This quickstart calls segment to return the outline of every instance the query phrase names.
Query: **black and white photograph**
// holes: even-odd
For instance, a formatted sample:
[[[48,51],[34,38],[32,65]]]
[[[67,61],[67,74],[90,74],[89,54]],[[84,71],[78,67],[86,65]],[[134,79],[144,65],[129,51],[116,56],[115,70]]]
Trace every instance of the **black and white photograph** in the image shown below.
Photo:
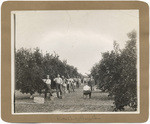
[[[55,10],[41,11],[37,11],[12,11],[11,14],[11,86],[12,107],[11,105],[12,114],[95,114],[99,113],[105,114],[109,113],[113,114],[124,113],[140,113],[139,94],[140,89],[139,74],[139,10]]]

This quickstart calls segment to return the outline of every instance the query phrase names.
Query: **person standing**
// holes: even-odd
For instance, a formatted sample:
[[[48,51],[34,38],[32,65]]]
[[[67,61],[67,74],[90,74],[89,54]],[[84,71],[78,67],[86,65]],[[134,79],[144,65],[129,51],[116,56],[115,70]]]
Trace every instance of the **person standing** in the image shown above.
[[[68,78],[70,89],[72,89],[73,92],[75,92],[74,86],[74,82],[73,78],[70,78],[69,80]]]
[[[46,86],[45,95],[45,99],[47,96],[48,91],[50,95],[49,96],[49,97],[52,96],[51,83],[51,78],[50,80],[49,75],[47,75],[47,79],[45,81],[47,88]]]
[[[78,76],[77,78],[77,88],[81,87],[80,86],[81,80]]]
[[[94,76],[91,76],[88,84],[91,88],[91,92],[93,89],[94,84],[95,86],[95,81],[93,77]]]
[[[79,86],[80,88],[81,82],[81,78],[78,78]]]
[[[57,96],[58,98],[62,98],[62,83],[63,83],[62,79],[59,74],[58,74],[56,78],[54,80],[56,84],[56,88]]]
[[[66,83],[66,79],[63,75],[62,78],[62,89],[63,93],[66,93],[66,86],[67,88]]]
[[[68,78],[67,81],[67,92],[70,93],[70,82]]]

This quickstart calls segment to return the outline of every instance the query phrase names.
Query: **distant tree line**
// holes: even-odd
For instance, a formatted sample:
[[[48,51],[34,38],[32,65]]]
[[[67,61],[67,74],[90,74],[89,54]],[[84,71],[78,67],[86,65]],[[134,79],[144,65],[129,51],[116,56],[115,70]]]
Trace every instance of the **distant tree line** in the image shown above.
[[[114,49],[111,51],[106,52],[102,53],[102,59],[96,65],[95,64],[91,70],[91,74],[94,78],[97,83],[97,84],[102,91],[105,91],[109,93],[109,96],[112,96],[114,99],[115,108],[114,109],[115,111],[120,110],[124,110],[125,105],[126,106],[128,106],[132,107],[135,111],[137,108],[137,49],[136,44],[137,38],[136,31],[133,30],[133,31],[127,34],[129,39],[130,40],[126,41],[126,44],[124,49],[120,49],[119,46],[119,45],[115,40],[114,45]]]
[[[20,90],[23,93],[30,93],[31,95],[36,92],[42,93],[41,92],[42,90],[46,88],[46,86],[42,79],[46,79],[46,75],[49,75],[52,82],[52,88],[55,88],[55,82],[52,80],[59,74],[62,76],[66,76],[64,77],[68,78],[80,76],[82,75],[78,73],[77,68],[68,64],[67,65],[67,61],[62,61],[60,60],[58,55],[56,54],[52,54],[46,53],[45,56],[42,52],[41,53],[39,48],[35,48],[33,52],[31,49],[20,48],[22,49],[17,50],[15,54],[15,86],[16,90]]]

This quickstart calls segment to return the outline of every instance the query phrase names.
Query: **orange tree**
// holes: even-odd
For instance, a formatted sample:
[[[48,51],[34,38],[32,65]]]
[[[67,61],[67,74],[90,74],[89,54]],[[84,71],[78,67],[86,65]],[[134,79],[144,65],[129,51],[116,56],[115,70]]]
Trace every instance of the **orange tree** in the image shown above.
[[[20,90],[23,93],[30,93],[31,95],[36,92],[37,92],[41,93],[42,89],[45,89],[45,83],[41,80],[47,77],[46,76],[46,75],[50,75],[50,79],[52,80],[52,87],[55,88],[55,86],[53,80],[59,73],[62,77],[62,75],[66,77],[75,77],[80,75],[75,67],[73,66],[68,65],[66,62],[60,60],[58,55],[56,53],[55,55],[47,53],[44,55],[41,53],[39,48],[34,49],[34,51],[30,50],[32,49],[26,49],[22,48],[18,50],[17,50],[15,54],[15,88],[16,90]]]
[[[114,50],[113,50],[109,52],[102,53],[102,58],[100,62],[94,66],[93,67],[91,70],[91,76],[92,74],[100,89],[109,93],[109,96],[113,96],[114,100],[115,108],[114,110],[124,110],[124,106],[130,106],[136,110],[137,108],[137,57],[136,38],[136,33],[137,32],[133,31],[132,32],[128,34],[129,40],[127,41],[124,49],[119,49],[119,45],[115,42],[114,43]]]

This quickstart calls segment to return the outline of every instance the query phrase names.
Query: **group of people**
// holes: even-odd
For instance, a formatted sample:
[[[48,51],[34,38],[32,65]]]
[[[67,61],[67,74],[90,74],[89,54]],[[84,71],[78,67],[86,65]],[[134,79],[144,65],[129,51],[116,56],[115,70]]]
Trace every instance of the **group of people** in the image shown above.
[[[72,89],[73,93],[75,91],[75,87],[79,88],[79,87],[81,83],[81,79],[79,78],[70,78],[68,79],[63,76],[60,77],[59,73],[55,79],[54,77],[54,81],[56,85],[56,89],[57,97],[61,99],[64,92],[65,93],[67,92],[70,93]],[[47,87],[45,93],[45,99],[46,97],[48,92],[49,92],[51,97],[52,95],[51,82],[51,78],[50,80],[49,75],[47,75],[47,79],[43,81],[46,83]]]
[[[91,94],[93,89],[93,87],[95,84],[95,82],[92,76],[88,79],[90,80],[83,82],[85,81],[81,82],[81,79],[79,77],[75,78],[70,78],[68,79],[63,76],[60,77],[59,73],[56,78],[53,79],[53,81],[54,81],[56,85],[56,89],[57,97],[61,99],[62,99],[62,95],[66,93],[75,92],[75,88],[79,88],[82,82],[84,86],[83,87],[83,97],[89,95],[89,98],[91,98]],[[47,75],[47,79],[44,80],[45,84],[46,82],[47,87],[45,93],[45,98],[47,97],[47,93],[51,94],[49,95],[52,96],[51,82],[51,78],[50,80],[49,75]]]

